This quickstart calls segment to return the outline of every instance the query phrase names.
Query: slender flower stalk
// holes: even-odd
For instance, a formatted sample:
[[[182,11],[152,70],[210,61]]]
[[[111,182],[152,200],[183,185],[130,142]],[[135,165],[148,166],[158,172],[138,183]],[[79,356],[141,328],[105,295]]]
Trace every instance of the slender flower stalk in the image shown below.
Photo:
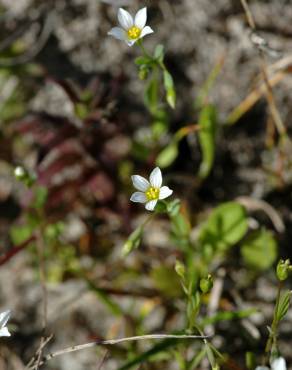
[[[166,186],[162,186],[162,176],[160,168],[156,167],[150,174],[149,181],[143,177],[138,175],[134,175],[130,178],[132,178],[133,186],[139,191],[132,194],[130,200],[134,202],[145,203],[145,208],[150,211],[153,211],[158,201],[166,198],[170,196],[173,192],[170,188]]]
[[[136,42],[144,37],[149,34],[154,32],[150,26],[146,26],[147,18],[147,9],[148,8],[144,7],[137,12],[134,18],[131,15],[131,14],[122,8],[119,8],[118,13],[118,20],[121,27],[115,27],[111,29],[108,33],[108,35],[112,36],[117,39],[126,42],[129,47],[133,46]]]

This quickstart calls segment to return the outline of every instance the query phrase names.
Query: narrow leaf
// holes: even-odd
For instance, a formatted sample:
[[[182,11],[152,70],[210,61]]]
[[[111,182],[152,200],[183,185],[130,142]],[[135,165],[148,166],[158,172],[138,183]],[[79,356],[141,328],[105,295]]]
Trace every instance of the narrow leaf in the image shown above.
[[[177,142],[172,142],[164,148],[160,153],[156,159],[156,164],[161,168],[165,168],[169,166],[174,162],[178,155],[178,149]]]
[[[173,79],[170,73],[165,69],[163,72],[164,84],[164,85],[166,92],[166,99],[170,107],[174,109],[175,108],[176,98],[176,93],[175,91]]]
[[[199,176],[202,178],[206,178],[209,174],[212,168],[214,162],[215,154],[215,150],[216,128],[217,124],[216,111],[214,105],[206,105],[202,110],[200,114],[199,120],[199,124],[200,128],[198,135],[202,154],[202,161],[199,170]]]
[[[278,308],[276,314],[277,320],[278,322],[282,320],[288,311],[290,303],[291,293],[292,293],[291,291],[287,291],[282,294],[280,298]]]

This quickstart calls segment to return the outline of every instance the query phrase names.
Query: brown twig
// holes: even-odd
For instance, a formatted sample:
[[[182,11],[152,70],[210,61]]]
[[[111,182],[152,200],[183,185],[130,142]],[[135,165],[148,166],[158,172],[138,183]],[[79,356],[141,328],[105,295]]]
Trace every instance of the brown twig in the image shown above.
[[[51,335],[45,339],[42,341],[41,341],[38,349],[35,355],[34,355],[26,366],[26,369],[28,369],[35,365],[32,364],[37,363],[38,359],[47,343],[52,339],[53,335]]]
[[[110,351],[106,350],[105,351],[102,358],[101,359],[97,367],[97,370],[101,370],[101,369],[105,362],[107,358],[109,352]]]
[[[260,46],[260,44],[254,42],[254,45],[256,45],[259,54],[260,62],[260,68],[263,80],[266,87],[266,96],[270,111],[272,117],[276,128],[278,132],[280,137],[282,138],[286,137],[286,130],[281,118],[280,114],[277,108],[275,100],[273,93],[272,87],[269,80],[267,70],[268,69],[263,49]],[[247,2],[247,0],[240,0],[246,15],[247,21],[253,33],[256,32],[256,26],[254,18]]]
[[[275,208],[265,201],[245,196],[241,196],[235,199],[237,201],[249,210],[252,211],[261,210],[266,213],[267,216],[269,217],[278,233],[283,233],[285,230],[285,225],[279,213],[277,212]]]
[[[17,254],[23,250],[25,248],[33,241],[35,240],[35,236],[31,236],[30,238],[26,240],[22,243],[18,245],[13,247],[5,254],[0,256],[0,266],[6,263],[7,262]]]

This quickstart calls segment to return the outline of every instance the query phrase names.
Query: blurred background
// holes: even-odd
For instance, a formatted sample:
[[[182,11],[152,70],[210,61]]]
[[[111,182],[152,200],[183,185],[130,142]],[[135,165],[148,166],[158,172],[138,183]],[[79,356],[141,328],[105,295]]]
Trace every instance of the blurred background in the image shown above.
[[[277,257],[291,258],[292,216],[292,186],[291,145],[280,146],[264,95],[259,89],[260,71],[258,53],[239,0],[132,0],[37,0],[0,0],[0,308],[12,310],[11,329],[13,336],[0,342],[0,369],[23,369],[37,350],[42,331],[43,293],[39,277],[38,232],[43,236],[47,289],[48,333],[55,333],[46,350],[52,351],[91,340],[154,332],[171,332],[182,329],[184,313],[180,283],[173,271],[173,265],[182,252],[169,236],[170,224],[163,215],[146,227],[141,248],[124,259],[121,255],[122,245],[129,235],[146,218],[143,206],[129,203],[132,190],[131,175],[136,173],[146,177],[157,163],[157,158],[180,128],[198,123],[199,111],[196,103],[212,72],[217,69],[218,75],[208,92],[208,101],[214,105],[219,122],[214,163],[208,177],[203,180],[197,177],[202,157],[196,134],[192,132],[180,140],[176,157],[163,167],[164,179],[180,200],[193,226],[190,233],[197,234],[196,226],[212,208],[223,202],[242,199],[251,213],[250,224],[257,230],[263,225],[274,232],[278,247],[270,263],[260,268],[247,269],[235,248],[214,270],[225,281],[220,305],[223,311],[239,308],[260,308],[260,312],[247,319],[220,322],[216,330],[215,345],[230,356],[229,369],[244,369],[244,353],[249,348],[260,354],[265,346],[259,336],[267,336],[266,325],[270,323],[275,295],[275,283],[271,266]],[[176,110],[167,109],[167,128],[154,121],[143,101],[144,81],[139,80],[134,62],[140,51],[106,35],[117,23],[117,12],[120,5],[134,14],[140,7],[148,6],[148,23],[156,33],[145,38],[144,45],[151,52],[159,42],[165,46],[165,64],[174,78],[177,94]],[[290,0],[249,1],[259,35],[269,42],[265,56],[277,106],[288,135],[292,131],[291,77],[292,55],[292,6]],[[110,348],[102,365],[104,369],[179,369],[171,357],[171,350],[159,354],[161,358],[132,366],[129,360],[151,348],[150,342]],[[104,349],[80,351],[60,357],[48,363],[44,368],[63,370],[98,369],[98,361],[104,354]],[[291,311],[281,329],[281,351],[291,360]],[[15,167],[22,167],[21,181],[14,176]]]

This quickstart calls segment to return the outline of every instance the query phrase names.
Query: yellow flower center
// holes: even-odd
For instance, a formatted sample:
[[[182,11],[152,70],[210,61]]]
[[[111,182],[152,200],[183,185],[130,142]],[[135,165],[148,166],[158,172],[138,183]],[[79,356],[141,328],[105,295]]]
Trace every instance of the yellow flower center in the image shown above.
[[[159,198],[159,194],[160,190],[159,188],[149,187],[147,191],[145,193],[146,197],[148,201],[154,200],[158,200]]]
[[[141,29],[135,26],[131,27],[127,32],[128,37],[133,40],[139,38],[139,37],[141,33]]]

